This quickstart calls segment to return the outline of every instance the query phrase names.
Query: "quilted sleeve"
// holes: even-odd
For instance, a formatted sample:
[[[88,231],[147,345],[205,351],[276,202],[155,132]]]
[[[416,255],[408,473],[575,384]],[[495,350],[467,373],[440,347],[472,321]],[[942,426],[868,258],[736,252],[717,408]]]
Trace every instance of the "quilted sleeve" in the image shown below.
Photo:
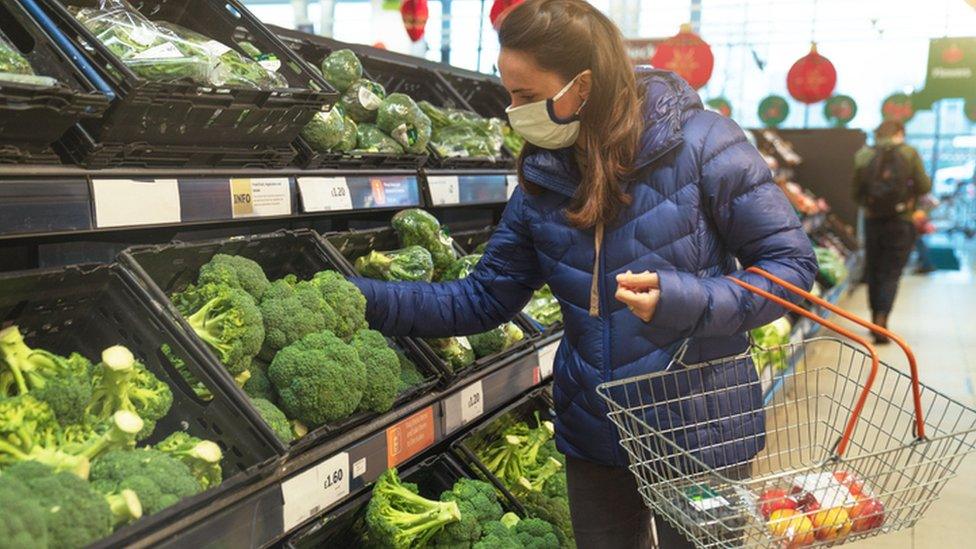
[[[526,199],[520,187],[512,196],[497,228],[491,237],[481,260],[471,274],[463,280],[439,283],[405,282],[384,282],[360,278],[351,279],[367,298],[367,318],[371,327],[389,336],[444,337],[454,335],[468,335],[486,331],[512,319],[526,305],[534,290],[542,286],[542,282],[536,254],[526,222]]]
[[[735,255],[743,266],[757,266],[804,289],[811,288],[818,269],[812,246],[788,200],[772,180],[768,167],[737,125],[726,118],[715,115],[716,119],[706,136],[701,154],[701,186],[703,205],[727,248]],[[658,272],[660,279],[660,301],[650,324],[677,332],[683,337],[719,337],[737,334],[772,321],[784,313],[783,308],[738,286],[724,277],[701,278],[691,273],[675,271]],[[799,299],[759,276],[739,270],[730,275],[795,302]]]

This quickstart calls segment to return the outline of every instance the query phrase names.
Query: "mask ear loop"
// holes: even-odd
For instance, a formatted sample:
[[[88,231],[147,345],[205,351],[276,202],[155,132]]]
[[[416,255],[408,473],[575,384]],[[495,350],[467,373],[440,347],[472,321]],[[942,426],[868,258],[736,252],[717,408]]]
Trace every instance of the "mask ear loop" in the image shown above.
[[[584,99],[578,109],[567,119],[560,118],[555,112],[554,107],[555,102],[567,93],[583,74],[591,73],[590,69],[586,69],[574,77],[554,96],[547,100],[547,110],[551,120],[560,124],[568,124],[579,120],[579,114],[589,99]]]

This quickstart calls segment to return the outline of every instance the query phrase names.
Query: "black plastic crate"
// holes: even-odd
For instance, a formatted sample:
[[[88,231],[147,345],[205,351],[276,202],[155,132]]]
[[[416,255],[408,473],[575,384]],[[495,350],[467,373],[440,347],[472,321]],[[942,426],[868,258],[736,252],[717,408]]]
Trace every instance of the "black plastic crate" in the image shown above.
[[[353,265],[356,258],[367,254],[372,250],[384,251],[401,248],[394,230],[388,226],[372,229],[330,233],[323,235],[329,252],[345,273],[350,276],[359,276]],[[477,359],[472,365],[455,372],[438,356],[427,342],[421,338],[411,338],[432,363],[437,364],[445,378],[452,381],[492,364],[497,363],[524,352],[532,346],[539,331],[527,325],[527,319],[516,317],[515,322],[525,333],[524,339],[503,352]],[[454,243],[459,256],[464,255],[464,251]]]
[[[37,75],[54,77],[59,83],[50,87],[4,82],[0,83],[0,163],[60,164],[60,159],[50,148],[70,127],[83,118],[93,118],[101,116],[109,106],[108,96],[101,93],[17,0],[0,0],[0,36],[25,57]]]
[[[409,154],[395,155],[378,153],[346,154],[340,152],[325,153],[314,150],[300,134],[293,144],[297,151],[296,164],[305,169],[381,169],[400,170],[405,169],[416,170],[427,161],[428,154]],[[346,48],[345,44],[323,37],[292,31],[286,33],[278,31],[278,35],[282,42],[310,65],[319,68],[323,59],[336,50]],[[376,77],[364,69],[363,77],[376,81]],[[401,90],[387,90],[389,94]]]
[[[217,374],[198,361],[169,323],[161,322],[158,312],[145,298],[141,289],[118,264],[94,266],[76,266],[54,269],[17,272],[0,275],[0,326],[18,325],[28,346],[47,349],[63,355],[78,351],[96,364],[103,349],[116,344],[125,345],[158,377],[172,387],[173,404],[167,416],[158,422],[155,432],[145,443],[156,443],[173,431],[184,430],[196,436],[217,442],[224,451],[222,484],[127,526],[96,544],[103,546],[122,546],[138,539],[146,533],[204,508],[216,511],[226,495],[273,472],[277,456],[260,431],[254,428],[248,415],[242,415],[231,394],[229,376]],[[214,394],[210,401],[200,400],[160,350],[161,344],[167,344],[197,378]]]
[[[497,77],[462,70],[451,67],[446,67],[438,72],[455,91],[473,110],[483,115],[506,119],[506,110],[511,102],[510,96]]]
[[[101,76],[113,86],[117,97],[103,118],[82,124],[92,139],[75,138],[65,141],[65,151],[74,161],[92,168],[123,165],[151,165],[156,157],[164,158],[166,167],[173,166],[180,153],[190,147],[203,147],[212,154],[185,157],[181,164],[186,167],[210,166],[212,155],[222,150],[230,157],[251,159],[245,165],[280,166],[280,155],[273,153],[288,147],[311,117],[324,106],[337,98],[335,91],[286,47],[237,0],[215,1],[167,0],[142,0],[131,3],[150,19],[177,24],[221,42],[243,53],[237,43],[248,40],[262,52],[277,56],[281,63],[277,72],[287,80],[289,87],[284,89],[249,89],[234,87],[201,87],[191,82],[156,82],[140,78],[67,11],[66,6],[97,7],[99,0],[38,0],[58,26],[82,51]]]
[[[318,272],[326,270],[342,271],[327,255],[318,236],[311,231],[298,230],[244,237],[197,242],[131,247],[119,256],[144,284],[166,318],[196,351],[199,360],[214,368],[226,372],[218,359],[208,346],[195,335],[169,299],[170,294],[180,291],[196,281],[199,269],[218,253],[247,257],[259,263],[271,281],[292,273],[300,279],[308,279]],[[278,439],[264,422],[258,419],[259,426],[279,453],[295,453],[323,442],[377,417],[374,412],[361,412],[335,423],[323,425],[310,430],[307,435],[287,445]],[[393,408],[428,391],[438,382],[438,373],[409,340],[397,339],[393,342],[404,351],[427,376],[424,383],[400,394]],[[248,396],[231,381],[231,393],[238,405],[253,412]]]

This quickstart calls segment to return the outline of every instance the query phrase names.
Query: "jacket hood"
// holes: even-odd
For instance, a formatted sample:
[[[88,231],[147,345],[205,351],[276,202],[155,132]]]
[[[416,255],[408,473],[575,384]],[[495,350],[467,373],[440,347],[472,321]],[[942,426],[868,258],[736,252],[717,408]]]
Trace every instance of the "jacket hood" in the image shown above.
[[[682,139],[682,124],[688,112],[703,109],[699,95],[682,79],[672,72],[654,69],[647,66],[641,66],[636,69],[637,83],[645,88],[642,107],[645,124],[640,140],[635,166],[635,171],[647,166],[681,143]],[[554,150],[538,149],[524,158],[523,169],[527,179],[554,192],[570,197],[574,194],[581,175],[573,158],[573,147]]]

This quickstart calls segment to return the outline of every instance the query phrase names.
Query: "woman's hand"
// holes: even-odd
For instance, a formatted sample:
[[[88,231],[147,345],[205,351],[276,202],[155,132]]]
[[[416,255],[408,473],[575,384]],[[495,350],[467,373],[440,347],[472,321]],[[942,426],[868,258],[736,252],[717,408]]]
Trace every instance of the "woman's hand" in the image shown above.
[[[649,322],[653,317],[657,305],[660,298],[659,278],[657,274],[646,271],[635,274],[629,271],[616,276],[618,287],[615,296],[617,300],[627,305],[632,313],[645,322]]]

